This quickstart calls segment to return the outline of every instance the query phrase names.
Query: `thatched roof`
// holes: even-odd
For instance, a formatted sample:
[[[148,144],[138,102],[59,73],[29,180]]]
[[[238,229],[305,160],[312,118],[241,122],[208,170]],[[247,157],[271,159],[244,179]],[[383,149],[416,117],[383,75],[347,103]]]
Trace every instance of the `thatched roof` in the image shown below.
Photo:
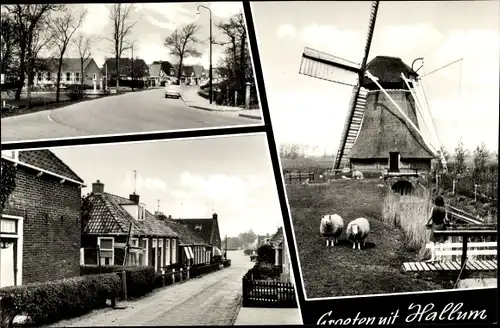
[[[348,158],[353,159],[374,159],[378,158],[389,159],[389,152],[399,152],[402,159],[416,158],[425,159],[430,159],[434,157],[420,136],[402,116],[394,106],[381,91],[373,91],[368,93],[367,98],[365,112],[360,132],[356,141],[349,153]],[[390,95],[408,117],[418,126],[415,110],[415,104],[409,93],[403,90],[387,90]]]
[[[377,56],[367,64],[366,69],[373,75],[379,79],[378,81],[384,88],[391,89],[408,89],[401,77],[401,73],[404,73],[407,78],[411,77],[415,78],[419,75],[409,66],[402,61],[402,59],[396,57],[382,56]],[[362,84],[363,87],[370,90],[377,90],[379,89],[369,78],[365,77]]]

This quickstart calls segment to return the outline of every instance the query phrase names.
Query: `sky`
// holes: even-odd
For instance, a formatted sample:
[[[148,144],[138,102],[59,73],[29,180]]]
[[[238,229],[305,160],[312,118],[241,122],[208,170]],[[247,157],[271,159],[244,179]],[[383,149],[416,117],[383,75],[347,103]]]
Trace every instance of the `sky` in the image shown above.
[[[461,137],[466,149],[473,149],[483,141],[490,150],[498,150],[500,23],[500,1],[495,1],[380,1],[369,60],[378,55],[401,57],[409,66],[417,57],[424,57],[424,66],[419,72],[424,74],[461,58],[459,62],[423,78],[423,84],[440,143],[451,153]],[[301,56],[305,46],[360,63],[363,55],[372,1],[303,2],[255,2],[251,4],[265,86],[275,137],[278,143],[298,143],[318,147],[320,153],[334,153],[339,143],[353,88],[299,74]]]
[[[133,3],[132,12],[130,16],[130,22],[137,22],[127,39],[134,42],[134,57],[142,58],[149,64],[156,60],[170,61],[175,63],[179,60],[169,55],[169,51],[164,45],[164,39],[176,29],[190,23],[196,22],[200,27],[197,37],[205,42],[197,46],[202,55],[200,58],[186,58],[185,65],[200,64],[207,68],[209,67],[209,11],[200,7],[200,16],[196,15],[198,5],[208,6],[212,12],[213,24],[222,21],[226,21],[229,17],[242,11],[242,6],[240,2],[205,2],[192,3]],[[113,4],[68,4],[72,11],[77,15],[87,9],[87,15],[78,32],[98,40],[91,48],[92,57],[101,68],[106,57],[113,57],[112,44],[109,40],[113,31],[108,8]],[[217,64],[223,50],[223,46],[213,45],[213,67]],[[218,41],[226,41],[222,33],[213,26],[213,36]],[[78,57],[78,50],[73,46],[67,51],[66,57]],[[122,57],[131,57],[131,50]]]
[[[263,133],[255,134],[205,138],[104,145],[90,145],[50,149],[84,181],[87,187],[82,190],[82,196],[91,191],[92,183],[100,180],[104,185],[105,192],[128,198],[134,190],[134,170],[137,171],[136,192],[148,210],[152,213],[158,209],[159,199],[160,211],[175,218],[210,218],[215,211],[218,215],[221,236],[235,236],[250,229],[259,234],[274,233],[283,223],[279,200],[266,137]]]

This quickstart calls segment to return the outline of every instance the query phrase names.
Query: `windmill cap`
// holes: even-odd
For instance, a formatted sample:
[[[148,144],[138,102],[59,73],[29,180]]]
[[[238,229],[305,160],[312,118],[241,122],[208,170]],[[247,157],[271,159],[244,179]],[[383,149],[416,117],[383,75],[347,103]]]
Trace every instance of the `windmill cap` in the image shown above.
[[[378,78],[378,82],[383,86],[386,84],[397,84],[402,83],[401,74],[402,73],[407,77],[417,77],[418,75],[410,66],[403,62],[402,58],[387,56],[376,56],[367,64],[366,69],[368,71],[374,76]],[[363,85],[367,85],[373,83],[369,78],[365,77],[363,81]]]

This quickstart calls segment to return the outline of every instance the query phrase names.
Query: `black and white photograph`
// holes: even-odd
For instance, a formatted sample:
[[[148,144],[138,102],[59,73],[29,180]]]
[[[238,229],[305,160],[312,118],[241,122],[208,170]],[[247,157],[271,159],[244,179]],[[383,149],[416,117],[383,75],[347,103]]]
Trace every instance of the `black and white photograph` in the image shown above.
[[[241,2],[155,3],[77,4],[14,4],[1,6],[1,114],[2,143],[63,139],[67,138],[214,128],[263,124],[243,9]]]
[[[497,218],[499,95],[499,45],[500,3],[496,1],[375,1],[309,2],[253,2],[251,6],[267,100],[282,167],[293,232],[290,243],[295,243],[300,274],[306,300],[330,300],[341,298],[412,294],[427,292],[497,288]],[[339,300],[329,313],[342,317]],[[340,324],[326,318],[321,324]]]
[[[23,150],[6,150],[2,152],[2,210],[0,295],[2,327],[43,326],[59,327],[96,326],[263,325],[302,324],[283,226],[283,221],[265,133],[212,137]]]

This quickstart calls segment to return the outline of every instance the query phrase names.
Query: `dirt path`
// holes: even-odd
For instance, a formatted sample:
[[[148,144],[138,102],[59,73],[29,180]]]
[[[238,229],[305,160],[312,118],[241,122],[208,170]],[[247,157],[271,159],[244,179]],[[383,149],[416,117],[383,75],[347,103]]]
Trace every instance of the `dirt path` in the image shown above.
[[[129,301],[127,309],[115,310],[109,308],[94,311],[86,315],[74,319],[61,321],[49,326],[54,327],[110,326],[148,326],[159,325],[163,326],[188,325],[232,325],[239,311],[241,295],[241,278],[253,264],[248,258],[244,256],[244,262],[237,257],[235,265],[187,282],[160,289],[145,297],[135,301]]]

